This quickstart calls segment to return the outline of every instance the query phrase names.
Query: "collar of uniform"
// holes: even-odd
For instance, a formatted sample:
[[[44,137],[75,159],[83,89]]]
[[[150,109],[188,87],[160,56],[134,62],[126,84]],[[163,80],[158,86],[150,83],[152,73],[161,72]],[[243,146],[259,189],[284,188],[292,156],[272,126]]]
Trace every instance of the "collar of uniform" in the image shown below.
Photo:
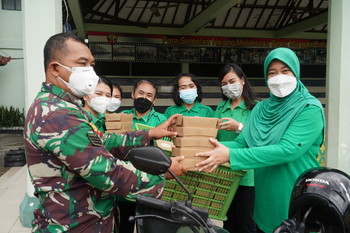
[[[231,101],[232,101],[231,99],[227,99],[223,107],[222,113],[223,112],[230,110],[231,110]],[[242,99],[241,103],[237,106],[234,108],[239,108],[244,109],[246,108],[244,100]]]
[[[134,115],[134,120],[135,118],[141,120],[145,122],[148,122],[154,113],[155,111],[153,107],[152,107],[150,112],[144,116],[143,117],[137,118],[136,111],[134,107],[132,110],[132,111]]]
[[[74,96],[60,88],[52,84],[46,83],[44,82],[42,85],[41,91],[44,92],[48,92],[68,102],[71,102],[77,105],[82,105],[82,103],[80,99]]]
[[[98,113],[98,116],[96,117],[90,112],[86,110],[85,110],[88,115],[92,118],[92,123],[94,124],[99,121],[103,121],[104,119],[104,114]]]
[[[180,113],[183,112],[191,111],[196,112],[198,113],[199,111],[199,102],[195,101],[195,103],[190,110],[187,109],[183,103],[180,107]]]

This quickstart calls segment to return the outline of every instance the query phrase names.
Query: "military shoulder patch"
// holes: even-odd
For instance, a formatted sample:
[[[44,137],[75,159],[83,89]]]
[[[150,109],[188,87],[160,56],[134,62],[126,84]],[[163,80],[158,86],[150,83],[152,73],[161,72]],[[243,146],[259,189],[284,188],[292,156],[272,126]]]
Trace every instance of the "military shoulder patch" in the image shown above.
[[[103,146],[101,138],[98,135],[89,133],[87,135],[91,143],[95,146],[101,147]]]

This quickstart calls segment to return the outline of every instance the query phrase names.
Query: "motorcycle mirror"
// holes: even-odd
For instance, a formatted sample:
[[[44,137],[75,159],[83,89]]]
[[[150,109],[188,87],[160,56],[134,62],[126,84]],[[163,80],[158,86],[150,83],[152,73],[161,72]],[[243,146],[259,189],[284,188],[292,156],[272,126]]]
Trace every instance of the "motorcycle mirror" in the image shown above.
[[[147,173],[154,175],[158,175],[166,173],[171,165],[172,161],[160,148],[151,146],[149,147],[142,147],[134,148],[128,153],[127,158],[134,166],[136,168]]]

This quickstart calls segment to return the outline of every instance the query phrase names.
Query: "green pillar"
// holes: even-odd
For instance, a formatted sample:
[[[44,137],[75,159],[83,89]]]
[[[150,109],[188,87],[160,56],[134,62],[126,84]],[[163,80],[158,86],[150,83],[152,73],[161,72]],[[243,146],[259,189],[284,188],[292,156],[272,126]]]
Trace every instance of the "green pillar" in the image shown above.
[[[339,169],[349,174],[350,174],[350,126],[349,122],[350,116],[350,107],[349,103],[350,97],[350,16],[350,0],[333,0],[329,2],[328,30],[327,67],[327,103],[326,107],[327,117],[327,166]]]
[[[189,73],[189,63],[181,63],[181,72],[184,73]]]

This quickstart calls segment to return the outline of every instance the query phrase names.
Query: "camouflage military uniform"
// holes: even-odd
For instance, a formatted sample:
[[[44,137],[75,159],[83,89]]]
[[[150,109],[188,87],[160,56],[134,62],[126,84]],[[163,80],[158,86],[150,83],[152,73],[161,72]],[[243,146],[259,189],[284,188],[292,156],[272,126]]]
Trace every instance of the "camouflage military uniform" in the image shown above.
[[[44,83],[41,90],[28,111],[24,135],[28,167],[31,178],[35,188],[35,194],[40,200],[39,208],[34,211],[33,232],[112,232],[114,228],[113,205],[116,195],[133,198],[138,194],[142,194],[157,197],[162,193],[164,182],[164,176],[153,176],[136,170],[131,164],[127,164],[112,155],[124,157],[131,148],[136,146],[149,145],[148,133],[144,131],[129,132],[123,135],[108,134],[103,136],[102,140],[98,137],[89,123],[88,118],[79,104],[79,100],[56,86]],[[101,143],[105,144],[110,151],[109,153]]]

